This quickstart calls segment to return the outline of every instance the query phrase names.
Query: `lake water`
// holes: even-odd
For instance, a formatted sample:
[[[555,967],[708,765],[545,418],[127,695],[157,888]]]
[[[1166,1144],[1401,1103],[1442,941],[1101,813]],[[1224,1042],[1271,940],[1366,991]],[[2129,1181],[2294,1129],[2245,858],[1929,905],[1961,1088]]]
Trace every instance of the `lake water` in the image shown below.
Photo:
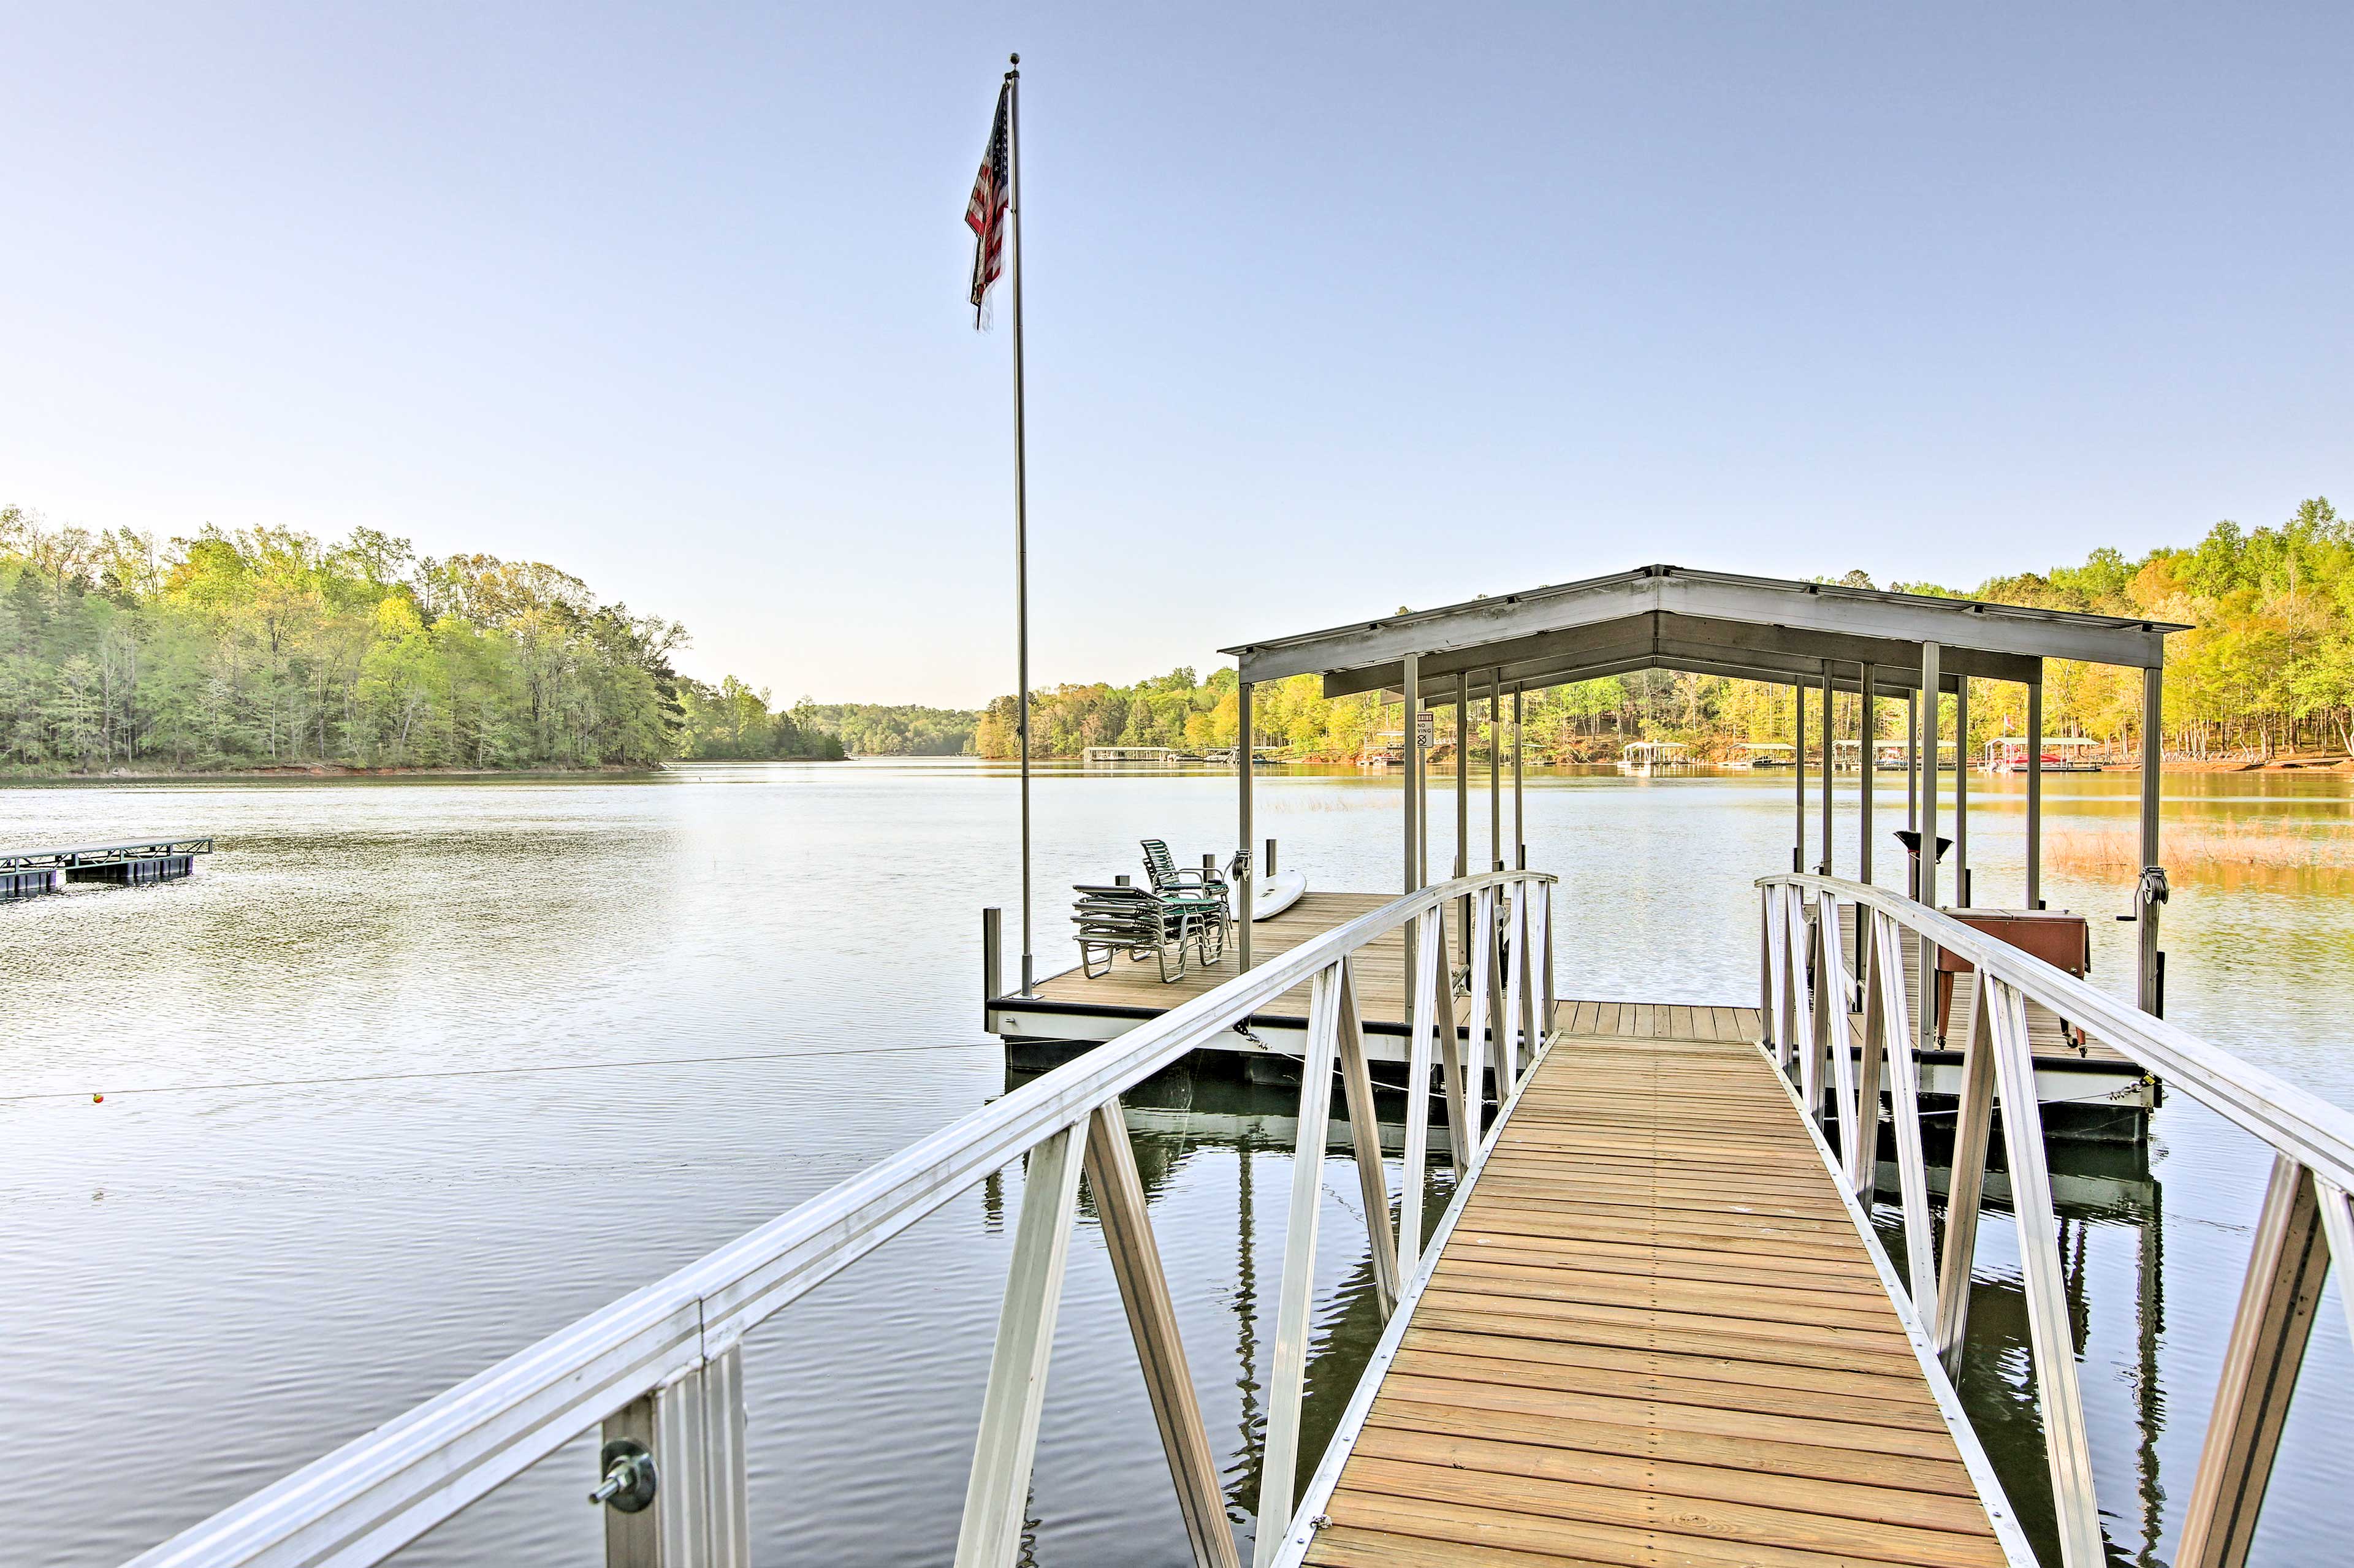
[[[0,1561],[48,1564],[114,1563],[620,1294],[678,1266],[1003,1092],[1001,1049],[980,1031],[979,910],[1017,903],[1013,779],[969,763],[689,766],[655,779],[121,784],[0,790],[14,846],[209,832],[220,845],[191,881],[137,889],[91,887],[0,906],[11,1024],[0,1051],[0,1278],[12,1351],[5,1427],[13,1510]],[[746,1349],[756,1560],[914,1565],[950,1557],[1020,1185],[1018,1171],[986,1183],[757,1332]],[[2116,1561],[2165,1563],[2186,1495],[2267,1166],[2253,1144],[2178,1096],[2158,1115],[2147,1152],[2064,1147],[2056,1154],[2094,1455]],[[1531,864],[1556,871],[1562,993],[1735,1002],[1756,995],[1755,874],[1789,864],[1788,775],[1642,779],[1532,776],[1527,796]],[[1180,1079],[1135,1097],[1140,1152],[1205,1414],[1246,1532],[1291,1157],[1285,1094]],[[2215,863],[2179,868],[2166,920],[2170,1017],[2341,1104],[2354,1106],[2354,872]],[[1041,1564],[1183,1564],[1185,1545],[1099,1235],[1088,1213],[1075,1249],[1036,1465],[1033,1552]],[[1060,773],[1037,784],[1040,973],[1069,964],[1065,887],[1132,867],[1139,836],[1165,836],[1182,858],[1232,847],[1230,779]],[[2354,1449],[2354,1359],[2333,1282],[2276,1471],[2257,1560],[2336,1561],[2354,1514],[2331,1459]],[[1964,1398],[2024,1513],[2049,1515],[2008,1222],[1983,1227]],[[1397,786],[1355,774],[1262,777],[1259,822],[1317,887],[1373,891],[1396,885]],[[402,1556],[415,1563],[599,1563],[592,1438],[568,1448]],[[1328,1161],[1311,1423],[1329,1426],[1374,1334],[1353,1174]],[[2264,820],[2342,855],[2354,811],[2345,777],[2169,777],[2168,831]],[[2126,873],[2052,865],[2046,898],[2095,915],[2095,982],[2131,990]],[[1978,901],[2017,901],[2022,812],[2018,780],[1971,780]],[[2049,779],[2046,832],[2092,834],[2131,821],[2134,778]],[[1451,858],[1454,811],[1435,800],[1433,870]],[[1843,780],[1839,869],[1854,867],[1851,780]],[[1882,783],[1882,829],[1903,825],[1903,788]]]

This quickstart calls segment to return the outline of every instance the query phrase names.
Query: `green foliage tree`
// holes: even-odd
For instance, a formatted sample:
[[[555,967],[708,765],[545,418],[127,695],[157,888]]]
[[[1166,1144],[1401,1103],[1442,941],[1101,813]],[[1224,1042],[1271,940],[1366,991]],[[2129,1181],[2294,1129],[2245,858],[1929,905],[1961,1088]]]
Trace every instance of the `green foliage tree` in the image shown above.
[[[338,765],[508,767],[652,766],[679,751],[684,711],[670,656],[685,640],[681,627],[598,602],[583,583],[551,566],[479,556],[419,561],[408,541],[365,528],[333,545],[292,529],[202,530],[164,543],[133,530],[51,527],[37,512],[0,507],[0,758],[20,768],[91,770]]]

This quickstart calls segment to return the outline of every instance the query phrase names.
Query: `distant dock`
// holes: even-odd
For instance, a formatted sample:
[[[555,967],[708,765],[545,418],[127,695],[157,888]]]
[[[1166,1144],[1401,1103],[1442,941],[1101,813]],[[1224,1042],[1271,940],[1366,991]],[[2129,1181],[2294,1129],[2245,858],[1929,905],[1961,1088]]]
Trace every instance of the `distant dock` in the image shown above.
[[[141,841],[123,844],[24,851],[0,854],[0,898],[13,898],[60,891],[70,882],[103,882],[135,885],[185,878],[193,874],[195,855],[213,853],[214,839],[207,836]]]

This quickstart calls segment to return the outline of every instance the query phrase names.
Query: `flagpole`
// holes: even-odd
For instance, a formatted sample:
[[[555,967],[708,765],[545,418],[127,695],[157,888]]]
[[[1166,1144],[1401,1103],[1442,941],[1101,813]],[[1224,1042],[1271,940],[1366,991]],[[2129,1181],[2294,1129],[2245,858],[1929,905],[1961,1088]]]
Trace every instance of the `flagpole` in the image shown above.
[[[1022,928],[1021,995],[1034,993],[1034,967],[1033,932],[1030,691],[1028,674],[1026,544],[1026,441],[1024,405],[1022,273],[1024,257],[1021,228],[1021,187],[1019,149],[1019,55],[1013,54],[1005,76],[1009,96],[1009,214],[1013,253],[1010,270],[1014,396],[1016,517],[1015,544],[1017,587],[1017,701],[1021,773]]]

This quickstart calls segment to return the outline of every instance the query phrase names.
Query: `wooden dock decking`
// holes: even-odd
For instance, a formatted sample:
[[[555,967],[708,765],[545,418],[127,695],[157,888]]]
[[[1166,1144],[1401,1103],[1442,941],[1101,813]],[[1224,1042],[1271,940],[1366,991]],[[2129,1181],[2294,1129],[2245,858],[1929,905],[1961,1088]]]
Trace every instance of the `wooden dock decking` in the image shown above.
[[[1975,1568],[2010,1562],[1924,1368],[1814,1142],[1768,1060],[1705,1009],[1563,1002],[1554,1020],[1564,1033],[1513,1108],[1440,1253],[1344,1460],[1304,1562],[1332,1568],[1558,1568],[1574,1563],[1649,1568],[1827,1568],[1837,1563]]]
[[[1216,988],[1237,975],[1237,948],[1231,940],[1217,965],[1192,968],[1184,978],[1163,984],[1155,965],[1115,959],[1110,974],[1090,980],[1076,967],[1038,982],[1037,994],[1049,1007],[1074,1006],[1095,1012],[1124,1008],[1151,1017]],[[1253,925],[1254,963],[1263,963],[1392,902],[1395,895],[1310,892],[1281,914]],[[1366,946],[1353,963],[1359,1001],[1369,1027],[1383,1023],[1404,1029],[1404,932],[1393,932]],[[1297,1018],[1303,1025],[1309,1011],[1309,985],[1301,984],[1261,1015]]]

